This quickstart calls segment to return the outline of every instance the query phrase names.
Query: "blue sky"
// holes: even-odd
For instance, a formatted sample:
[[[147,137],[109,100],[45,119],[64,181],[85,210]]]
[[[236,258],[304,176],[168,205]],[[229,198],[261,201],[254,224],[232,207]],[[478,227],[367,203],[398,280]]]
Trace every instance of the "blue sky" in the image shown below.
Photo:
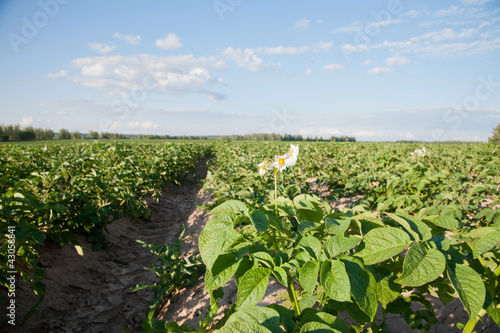
[[[182,1],[150,0],[146,2],[58,0],[23,1],[0,1],[0,73],[1,123],[85,132],[92,130],[125,133],[184,135],[224,135],[273,132],[325,137],[345,135],[368,141],[390,140],[453,140],[486,141],[500,120],[500,0],[414,1],[303,1],[236,0]]]

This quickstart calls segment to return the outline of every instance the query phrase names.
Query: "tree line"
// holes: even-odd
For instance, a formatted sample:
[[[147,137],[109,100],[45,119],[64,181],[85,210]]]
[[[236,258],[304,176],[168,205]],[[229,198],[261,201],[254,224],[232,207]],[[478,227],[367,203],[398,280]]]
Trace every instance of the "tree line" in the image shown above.
[[[216,139],[216,137],[200,136],[189,136],[151,135],[137,134],[135,135],[105,132],[89,131],[89,133],[81,133],[78,131],[70,131],[64,128],[56,133],[52,129],[35,128],[31,126],[23,127],[19,125],[0,125],[0,141],[18,141],[41,140],[64,139],[110,139],[114,140],[119,139],[159,139],[204,140]],[[257,133],[259,134],[235,135],[217,137],[218,139],[240,140],[263,141],[320,141],[324,142],[328,141],[343,142],[356,142],[355,137],[343,136],[333,136],[327,139],[319,137],[304,137],[300,135],[268,133]]]
[[[20,140],[24,141],[31,140],[49,140],[54,138],[54,134],[53,130],[49,129],[38,128],[34,128],[30,126],[22,128],[20,125],[10,125],[6,126],[4,125],[0,125],[0,137],[1,141],[9,141]]]
[[[317,136],[313,137],[305,137],[305,139],[302,135],[282,134],[284,135],[273,133],[260,133],[256,134],[238,135],[233,135],[228,138],[234,140],[241,140],[264,141],[318,141],[325,142],[329,141],[340,142],[356,142],[356,137],[343,136],[335,137],[337,136],[332,136],[326,139]]]
[[[57,133],[50,129],[39,128],[35,128],[31,126],[23,127],[23,128],[19,125],[0,125],[0,141],[19,141],[42,140],[65,139],[85,139],[83,138],[92,139],[126,139],[130,137],[123,134],[115,133],[91,131],[87,134],[83,134],[78,131],[70,131],[63,128]]]

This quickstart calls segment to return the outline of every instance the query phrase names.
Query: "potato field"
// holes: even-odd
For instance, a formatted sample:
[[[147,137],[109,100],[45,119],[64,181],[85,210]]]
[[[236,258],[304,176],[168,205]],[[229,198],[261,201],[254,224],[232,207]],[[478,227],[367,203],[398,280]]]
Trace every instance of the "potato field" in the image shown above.
[[[30,287],[43,305],[46,294],[44,267],[39,266],[41,249],[49,243],[72,247],[85,258],[88,250],[83,251],[78,239],[83,234],[98,252],[106,249],[107,229],[118,219],[127,215],[146,222],[150,217],[149,199],[159,199],[166,185],[181,184],[203,164],[209,165],[202,183],[202,192],[210,194],[211,200],[200,207],[206,217],[195,251],[188,256],[179,253],[183,236],[175,244],[141,245],[156,255],[158,260],[151,268],[160,279],[153,285],[136,286],[135,290],[154,289],[154,298],[140,325],[143,332],[390,332],[387,319],[390,314],[401,314],[409,328],[430,333],[437,322],[430,296],[445,304],[459,299],[469,318],[455,326],[456,331],[472,332],[486,322],[488,331],[500,331],[500,150],[499,146],[482,144],[438,144],[319,142],[262,142],[216,140],[194,142],[135,143],[107,141],[69,144],[23,145],[8,144],[0,146],[1,285],[4,304],[8,304],[12,270]],[[211,300],[195,326],[161,319],[157,314],[171,294],[194,283],[198,276],[203,280],[203,291]],[[272,302],[260,305],[271,282],[283,287],[283,293]],[[231,280],[237,288],[235,303],[222,307],[220,302]]]

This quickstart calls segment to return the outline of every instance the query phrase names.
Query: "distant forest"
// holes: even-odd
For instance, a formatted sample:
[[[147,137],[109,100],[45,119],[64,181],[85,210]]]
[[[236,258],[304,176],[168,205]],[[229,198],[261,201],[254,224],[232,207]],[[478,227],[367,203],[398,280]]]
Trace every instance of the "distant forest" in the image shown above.
[[[347,142],[356,142],[355,137],[341,136],[337,137],[333,136],[328,139],[317,137],[303,137],[300,135],[282,134],[252,134],[242,135],[220,136],[180,136],[160,135],[126,134],[91,131],[88,133],[81,133],[78,131],[70,131],[66,129],[62,129],[56,133],[52,129],[35,128],[31,126],[23,127],[19,125],[0,125],[0,141],[22,141],[39,140],[68,139],[161,139],[205,140],[221,139],[232,140],[269,141],[324,141]]]

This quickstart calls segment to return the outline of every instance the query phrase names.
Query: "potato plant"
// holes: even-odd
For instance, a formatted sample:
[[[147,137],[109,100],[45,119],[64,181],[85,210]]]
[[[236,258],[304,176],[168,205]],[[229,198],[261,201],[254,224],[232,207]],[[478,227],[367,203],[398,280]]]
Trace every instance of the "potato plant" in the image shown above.
[[[289,170],[277,170],[274,163],[274,180],[261,172],[271,163],[258,162],[269,146],[227,146],[216,152],[217,160],[204,185],[214,191],[217,199],[209,214],[213,215],[200,235],[200,253],[206,266],[205,287],[215,305],[225,283],[234,277],[238,286],[237,301],[216,326],[222,332],[237,332],[241,331],[268,332],[362,331],[368,327],[373,331],[386,331],[386,313],[402,313],[411,328],[427,331],[437,322],[433,307],[424,295],[428,293],[438,297],[445,304],[458,297],[470,316],[463,332],[471,332],[478,321],[487,314],[500,324],[500,289],[498,285],[500,270],[500,221],[495,209],[482,207],[486,198],[498,205],[499,159],[487,149],[455,147],[455,154],[470,156],[477,154],[484,163],[470,167],[471,160],[456,158],[450,146],[437,146],[426,153],[447,154],[445,159],[422,155],[417,159],[408,152],[408,156],[386,151],[376,152],[373,159],[365,152],[363,164],[356,164],[356,146],[338,145],[322,150],[327,159],[322,159],[319,145],[310,145],[301,150],[301,156]],[[330,183],[335,198],[337,188],[366,195],[361,204],[340,212],[334,212],[328,201],[305,191],[307,179],[313,176]],[[286,303],[257,306],[266,290],[270,279],[274,279],[287,288]],[[357,324],[350,327],[337,317],[339,312],[347,311]],[[410,305],[415,302],[423,304],[423,310],[413,311]],[[380,322],[375,317],[378,310],[383,314]],[[336,162],[345,158],[349,163]],[[338,176],[332,180],[331,171]]]

